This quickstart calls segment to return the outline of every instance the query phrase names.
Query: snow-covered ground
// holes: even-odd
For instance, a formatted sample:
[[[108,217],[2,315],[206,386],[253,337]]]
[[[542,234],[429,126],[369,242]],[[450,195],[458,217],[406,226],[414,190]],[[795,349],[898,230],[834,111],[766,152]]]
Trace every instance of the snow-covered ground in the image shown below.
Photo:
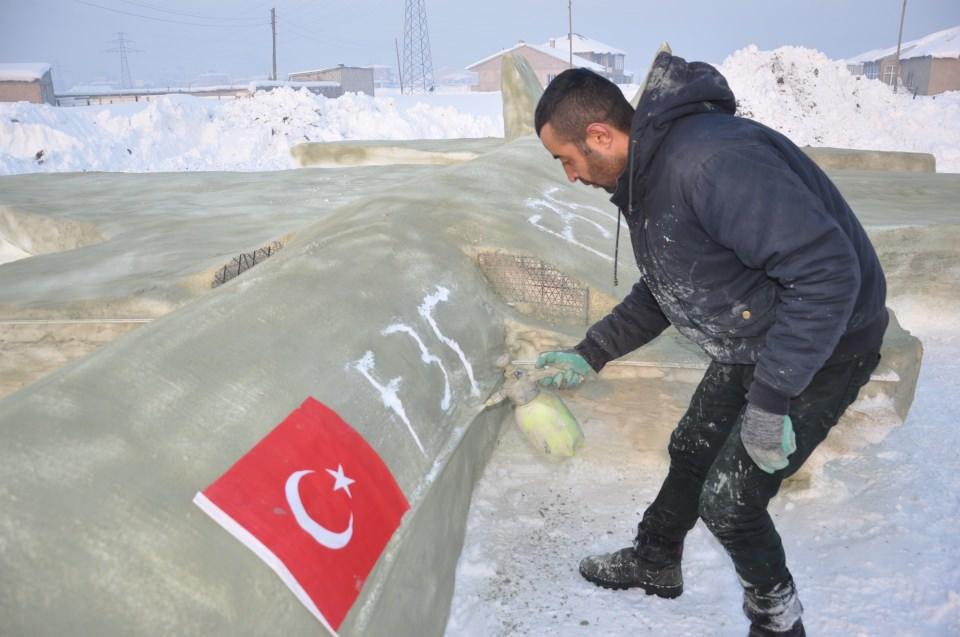
[[[0,103],[0,174],[97,170],[132,172],[204,170],[276,170],[296,167],[288,151],[294,144],[309,141],[432,139],[503,136],[501,97],[499,93],[474,93],[461,89],[421,96],[402,96],[387,90],[375,97],[352,93],[333,100],[288,88],[258,93],[253,97],[222,102],[189,96],[168,96],[142,103],[81,107],[56,107],[18,103]],[[895,94],[881,82],[851,77],[842,62],[833,61],[814,50],[792,47],[762,52],[750,46],[729,56],[720,66],[737,95],[742,113],[780,130],[800,144],[868,149],[932,152],[937,158],[939,172],[960,172],[960,91],[929,98]],[[631,98],[637,87],[627,86],[623,91]]]
[[[0,175],[33,172],[97,171],[139,172],[205,170],[277,170],[297,167],[289,151],[295,143],[357,139],[430,139],[502,136],[499,95],[487,94],[415,97],[408,96],[380,97],[351,93],[334,100],[286,87],[235,100],[219,101],[189,96],[165,96],[146,102],[102,106],[56,107],[23,103],[0,104]]]
[[[652,501],[667,470],[666,442],[681,412],[641,380],[631,380],[629,388],[602,381],[578,390],[567,401],[582,422],[588,443],[577,456],[561,463],[544,461],[510,425],[474,494],[465,546],[458,568],[454,601],[447,633],[450,637],[526,635],[585,636],[653,635],[731,637],[745,635],[747,624],[740,610],[741,590],[729,559],[701,523],[687,539],[684,560],[685,592],[678,600],[665,600],[636,591],[611,591],[598,588],[579,577],[577,563],[584,555],[627,547],[645,507]],[[861,399],[851,407],[854,417],[844,421],[811,461],[818,467],[799,480],[787,483],[771,505],[804,606],[808,634],[826,637],[960,636],[960,465],[956,445],[960,409],[953,399],[960,374],[960,335],[944,313],[933,317],[922,303],[907,308],[894,303],[907,327],[922,337],[925,353],[915,402],[904,424],[883,404]],[[618,392],[619,411],[609,407],[609,392]],[[632,391],[636,398],[619,401]]]

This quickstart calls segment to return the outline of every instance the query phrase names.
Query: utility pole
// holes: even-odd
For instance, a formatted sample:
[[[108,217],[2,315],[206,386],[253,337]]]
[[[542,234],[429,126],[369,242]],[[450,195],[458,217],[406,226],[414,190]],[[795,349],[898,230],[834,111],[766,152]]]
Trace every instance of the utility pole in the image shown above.
[[[124,32],[117,32],[117,38],[112,42],[117,45],[111,49],[105,50],[105,52],[120,54],[120,62],[121,70],[120,74],[121,88],[128,89],[133,87],[133,82],[128,60],[128,53],[139,52],[143,51],[127,47],[132,41],[125,38]]]
[[[403,93],[403,71],[401,62],[400,57],[399,47],[397,39],[395,37],[395,45],[397,58],[399,79],[401,92],[401,96]]]
[[[275,8],[271,8],[271,18],[272,40],[272,80],[277,81],[277,66],[276,43],[276,12]]]
[[[572,49],[573,45],[572,37],[573,33],[572,28],[572,0],[568,0],[568,34],[569,56],[569,67],[573,69],[573,60],[572,62],[573,53]]]
[[[900,20],[896,58],[896,71],[893,79],[894,93],[897,93],[900,74],[900,59],[902,36],[905,13],[907,0],[903,0]]]

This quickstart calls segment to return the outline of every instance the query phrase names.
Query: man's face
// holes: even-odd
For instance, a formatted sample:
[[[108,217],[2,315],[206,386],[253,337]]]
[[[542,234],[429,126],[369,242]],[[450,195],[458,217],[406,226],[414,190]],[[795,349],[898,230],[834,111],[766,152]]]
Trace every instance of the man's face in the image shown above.
[[[549,122],[541,128],[540,137],[542,143],[555,159],[560,160],[568,180],[572,182],[579,181],[586,185],[602,188],[611,193],[615,190],[618,178],[626,166],[626,155],[620,156],[602,135],[595,136],[588,133],[582,142],[569,141],[559,137]]]

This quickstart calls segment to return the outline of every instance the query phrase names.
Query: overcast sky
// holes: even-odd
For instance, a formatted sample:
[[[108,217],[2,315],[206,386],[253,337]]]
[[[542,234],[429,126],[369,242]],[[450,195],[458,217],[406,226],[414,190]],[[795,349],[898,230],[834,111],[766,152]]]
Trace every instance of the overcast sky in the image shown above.
[[[289,72],[344,64],[353,65],[380,64],[396,66],[395,37],[402,47],[405,0],[0,0],[0,62],[48,62],[54,65],[55,80],[61,88],[97,80],[119,80],[119,53],[110,53],[117,31],[133,42],[129,62],[133,79],[161,84],[190,79],[203,72],[222,72],[237,80],[267,76],[271,65],[270,7],[276,7],[278,19],[278,74],[281,79]],[[626,68],[642,74],[660,40],[668,40],[678,56],[718,63],[734,51],[752,43],[766,50],[789,44],[817,48],[836,60],[896,43],[901,0],[609,0],[573,0],[574,31],[627,51]],[[567,0],[425,0],[435,72],[458,70],[520,40],[538,43],[567,32]],[[908,0],[904,41],[960,24],[960,0]]]

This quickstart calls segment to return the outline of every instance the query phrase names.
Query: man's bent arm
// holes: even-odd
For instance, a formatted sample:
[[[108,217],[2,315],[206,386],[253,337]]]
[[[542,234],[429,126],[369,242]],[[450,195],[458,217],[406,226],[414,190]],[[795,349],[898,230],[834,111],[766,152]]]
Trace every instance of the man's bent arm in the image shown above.
[[[787,414],[790,399],[802,392],[830,356],[846,330],[860,287],[859,259],[849,239],[821,201],[772,149],[760,146],[749,146],[719,153],[705,162],[694,190],[693,207],[703,226],[714,240],[733,251],[747,267],[763,270],[781,285],[775,321],[767,333],[748,396],[751,402],[769,412]]]
[[[633,287],[630,293],[605,317],[597,322],[587,330],[586,336],[574,349],[583,357],[597,373],[610,361],[626,354],[649,342],[663,331],[669,323],[642,278]]]

